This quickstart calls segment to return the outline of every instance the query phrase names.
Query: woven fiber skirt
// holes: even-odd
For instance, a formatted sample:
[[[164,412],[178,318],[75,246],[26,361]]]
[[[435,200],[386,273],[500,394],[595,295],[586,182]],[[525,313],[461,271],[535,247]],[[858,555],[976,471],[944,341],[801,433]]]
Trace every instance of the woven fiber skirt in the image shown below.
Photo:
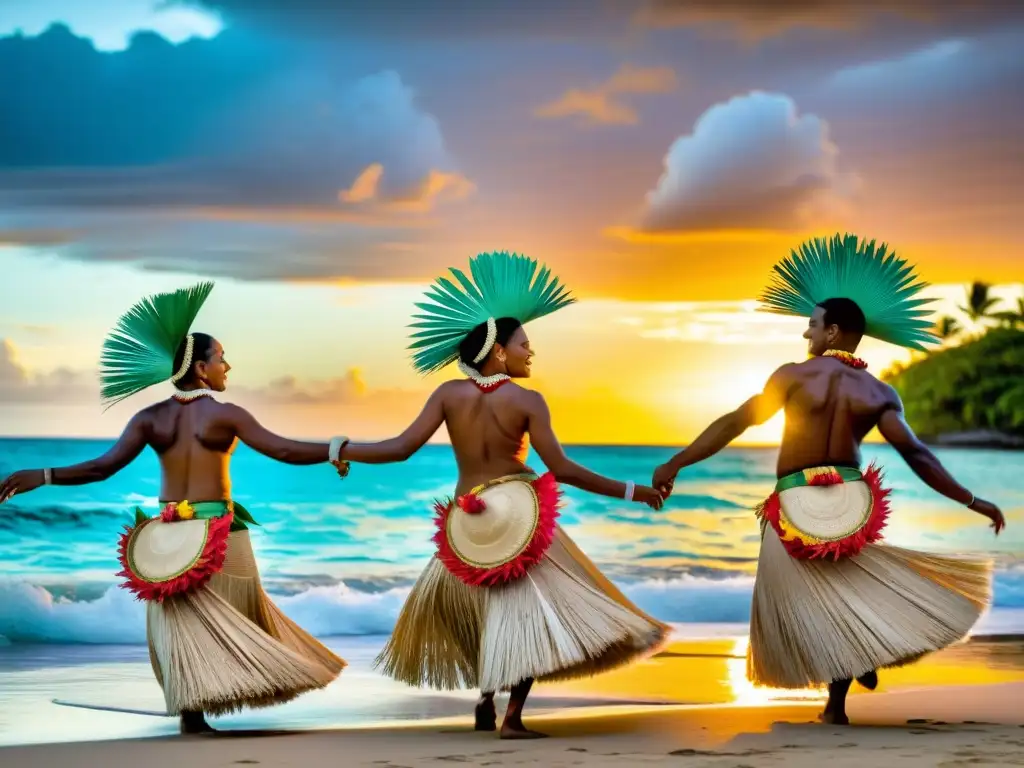
[[[392,635],[376,662],[386,675],[410,685],[442,689],[475,688],[485,692],[503,691],[525,680],[553,681],[596,675],[658,651],[668,639],[670,628],[641,612],[596,567],[559,526],[546,555],[521,578],[496,586],[470,586],[452,574],[437,557],[432,558],[413,588],[401,612]]]
[[[747,666],[749,679],[755,684],[792,689],[818,686],[838,680],[857,677],[876,669],[903,665],[963,639],[991,601],[992,563],[986,559],[924,553],[883,544],[867,544],[857,555],[836,561],[825,559],[798,559],[790,556],[773,527],[764,526],[753,596]]]
[[[247,529],[230,533],[224,569],[198,590],[157,602],[147,602],[147,633],[151,663],[157,679],[163,689],[168,713],[177,715],[184,711],[199,711],[215,715],[237,711],[245,707],[264,707],[286,702],[307,691],[325,687],[339,675],[346,663],[285,616],[263,591]]]

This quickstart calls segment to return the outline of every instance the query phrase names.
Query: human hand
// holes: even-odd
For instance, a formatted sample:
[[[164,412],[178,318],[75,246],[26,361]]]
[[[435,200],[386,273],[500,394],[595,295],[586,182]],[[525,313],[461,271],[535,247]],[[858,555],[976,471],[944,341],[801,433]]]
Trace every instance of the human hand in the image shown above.
[[[994,530],[997,536],[1005,526],[1005,520],[1003,514],[1000,509],[993,504],[985,500],[976,498],[975,500],[968,508],[986,517],[992,521],[991,526]]]
[[[14,473],[0,483],[0,505],[15,495],[29,492],[38,488],[44,484],[44,470],[23,470]]]
[[[634,501],[646,504],[652,508],[658,510],[662,508],[664,500],[663,495],[657,490],[651,487],[645,486],[636,486],[634,490],[633,499]]]
[[[342,460],[329,462],[334,466],[339,476],[342,480],[349,474],[350,468],[350,462]]]
[[[667,463],[659,466],[655,469],[652,480],[652,486],[660,492],[665,499],[672,493],[674,487],[674,483],[677,473],[671,465]]]

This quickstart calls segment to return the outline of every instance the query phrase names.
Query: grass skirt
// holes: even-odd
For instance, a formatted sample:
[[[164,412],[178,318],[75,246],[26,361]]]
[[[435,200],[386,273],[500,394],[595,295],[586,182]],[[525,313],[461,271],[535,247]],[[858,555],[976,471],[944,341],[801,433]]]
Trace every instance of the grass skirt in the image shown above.
[[[752,605],[747,669],[749,678],[754,684],[791,689],[817,686],[842,679],[858,677],[872,670],[902,665],[959,641],[968,633],[990,601],[992,585],[992,563],[986,559],[930,554],[882,544],[868,544],[855,556],[834,561],[826,559],[796,559],[788,554],[773,527],[764,525]]]
[[[214,715],[233,712],[245,707],[264,707],[286,702],[307,691],[325,687],[337,677],[346,663],[285,616],[263,591],[248,531],[231,532],[223,570],[198,590],[147,605],[147,634],[152,668],[163,690],[168,713],[176,715],[184,711],[199,711]]]
[[[669,636],[670,628],[643,613],[609,582],[558,525],[554,539],[544,558],[520,579],[498,586],[470,586],[451,574],[437,557],[432,558],[413,588],[401,612],[392,635],[376,662],[386,675],[413,686],[425,685],[438,689],[477,688],[484,692],[503,691],[528,678],[549,681],[589,676],[615,668],[661,649]]]

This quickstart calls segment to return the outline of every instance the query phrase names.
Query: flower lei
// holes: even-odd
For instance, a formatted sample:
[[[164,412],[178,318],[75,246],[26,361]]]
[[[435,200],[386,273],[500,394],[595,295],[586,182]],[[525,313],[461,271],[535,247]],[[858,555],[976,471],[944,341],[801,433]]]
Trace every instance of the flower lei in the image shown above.
[[[180,403],[186,404],[197,400],[203,397],[212,397],[214,393],[212,389],[203,388],[192,390],[181,390],[175,387],[172,396],[173,399]]]
[[[160,514],[161,520],[166,523],[193,519],[195,514],[194,509],[186,499],[180,502],[171,502],[165,505]]]
[[[510,375],[503,373],[499,373],[488,376],[484,376],[473,368],[467,365],[460,360],[458,363],[458,368],[460,372],[472,381],[481,390],[485,392],[489,392],[494,390],[511,380]]]
[[[843,350],[829,349],[824,352],[823,356],[828,357],[832,357],[836,359],[840,362],[852,368],[862,370],[868,367],[867,362],[851,353]]]

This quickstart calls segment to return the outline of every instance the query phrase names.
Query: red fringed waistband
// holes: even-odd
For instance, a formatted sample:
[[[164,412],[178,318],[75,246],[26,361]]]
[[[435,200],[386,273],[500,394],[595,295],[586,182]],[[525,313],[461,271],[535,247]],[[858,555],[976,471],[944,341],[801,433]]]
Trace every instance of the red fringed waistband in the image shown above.
[[[881,470],[873,463],[864,474],[847,480],[836,468],[826,467],[806,471],[780,479],[776,490],[757,509],[757,516],[771,525],[789,554],[798,559],[831,558],[835,560],[856,555],[865,546],[880,541],[890,512],[889,497],[890,489],[883,487]],[[861,526],[850,534],[835,540],[823,540],[798,529],[794,523],[785,517],[780,492],[802,486],[830,486],[852,481],[864,481],[870,492],[870,509]]]

